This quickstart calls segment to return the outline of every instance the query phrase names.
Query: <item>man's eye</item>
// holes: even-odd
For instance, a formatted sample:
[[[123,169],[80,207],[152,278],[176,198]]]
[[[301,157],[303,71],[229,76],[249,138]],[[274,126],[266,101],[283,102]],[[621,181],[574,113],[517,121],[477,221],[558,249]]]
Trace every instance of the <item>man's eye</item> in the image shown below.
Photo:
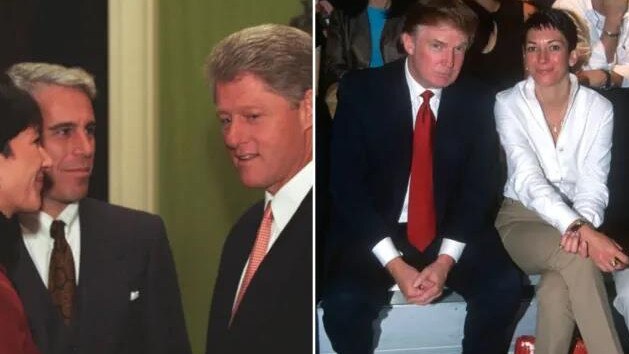
[[[248,114],[250,115],[246,115],[247,120],[255,120],[259,118],[260,116],[260,114]]]
[[[72,131],[72,128],[57,128],[54,133],[55,135],[66,136],[70,135]]]
[[[87,134],[88,134],[92,136],[94,136],[95,135],[96,127],[97,126],[88,126],[86,129]]]
[[[432,45],[431,45],[433,49],[435,49],[439,50],[443,49],[443,44],[439,43],[432,43]]]
[[[221,126],[225,126],[231,123],[231,118],[227,117],[219,117],[219,121],[221,125]]]

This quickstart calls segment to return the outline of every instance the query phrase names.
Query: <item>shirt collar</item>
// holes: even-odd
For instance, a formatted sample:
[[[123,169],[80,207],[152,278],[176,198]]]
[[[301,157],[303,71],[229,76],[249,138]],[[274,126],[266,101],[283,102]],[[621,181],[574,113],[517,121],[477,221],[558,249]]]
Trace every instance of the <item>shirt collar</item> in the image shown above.
[[[535,83],[531,75],[525,81],[523,86],[521,90],[524,97],[529,101],[537,101],[535,93]],[[578,90],[580,86],[577,78],[575,74],[569,73],[570,87],[570,93],[568,107],[570,108]]]
[[[281,228],[286,225],[305,197],[312,187],[313,183],[314,165],[311,161],[305,166],[273,195],[267,191],[265,193],[265,206],[272,201],[271,207],[273,214],[274,222]]]
[[[22,226],[32,233],[37,233],[39,229],[47,231],[54,220],[60,220],[64,222],[67,230],[75,223],[78,218],[79,203],[75,202],[66,206],[62,212],[58,215],[56,219],[53,218],[48,214],[42,211],[31,213],[24,213],[19,215],[20,222]]]
[[[412,100],[419,100],[420,95],[425,91],[428,90],[432,91],[434,95],[433,97],[437,102],[440,101],[441,94],[443,89],[441,88],[425,88],[415,80],[412,76],[410,72],[409,65],[409,61],[408,57],[405,61],[405,76]]]

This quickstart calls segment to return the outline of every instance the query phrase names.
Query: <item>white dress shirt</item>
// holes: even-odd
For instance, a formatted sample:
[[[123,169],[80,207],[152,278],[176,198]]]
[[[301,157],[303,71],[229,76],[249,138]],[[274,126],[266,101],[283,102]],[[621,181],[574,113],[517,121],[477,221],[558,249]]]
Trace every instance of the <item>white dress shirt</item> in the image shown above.
[[[622,87],[629,87],[629,47],[629,12],[626,12],[623,17],[614,60],[609,64],[605,54],[605,49],[601,41],[605,20],[605,16],[593,9],[591,0],[556,0],[552,7],[556,8],[569,10],[576,14],[587,28],[583,31],[587,31],[584,35],[589,37],[591,52],[591,57],[583,68],[587,70],[594,70],[598,69],[611,70],[622,76],[623,76]]]
[[[271,234],[267,251],[269,251],[297,210],[313,186],[314,163],[311,161],[305,166],[283,186],[274,195],[265,190],[265,207],[271,202],[271,208],[273,216],[273,220],[271,228]],[[240,290],[249,261],[247,260],[242,271],[237,291],[234,297],[234,302]]]
[[[593,90],[579,85],[576,76],[570,74],[571,89],[567,111],[555,146],[540,105],[535,96],[533,79],[529,77],[512,88],[501,92],[497,96],[495,111],[496,126],[507,158],[508,176],[503,196],[520,201],[526,207],[537,212],[541,218],[553,226],[563,234],[576,218],[584,218],[596,227],[602,223],[608,200],[607,178],[610,168],[613,122],[613,112],[611,103]]]
[[[427,88],[424,88],[416,81],[412,77],[408,67],[408,58],[405,64],[405,77],[409,89],[412,108],[412,117],[408,117],[413,121],[414,128],[417,114],[423,101],[421,95]],[[379,261],[384,266],[394,258],[401,256],[401,254],[394,245],[391,238],[383,234],[384,238],[372,248],[372,251]],[[459,259],[466,244],[444,237],[441,244],[439,254],[446,254],[453,258],[455,262]],[[441,96],[442,89],[428,88],[435,95],[428,102],[436,120],[438,118],[437,114]],[[400,213],[399,222],[404,223],[408,221],[408,205],[409,197],[410,175],[402,209]]]
[[[78,285],[79,280],[80,252],[80,224],[78,208],[78,203],[70,204],[54,219],[49,215],[42,211],[34,213],[20,214],[19,219],[22,231],[24,244],[45,286],[48,287],[49,270],[51,255],[54,244],[54,240],[50,234],[50,228],[53,221],[58,220],[65,222],[64,230],[66,239],[71,249],[74,261],[76,282]]]

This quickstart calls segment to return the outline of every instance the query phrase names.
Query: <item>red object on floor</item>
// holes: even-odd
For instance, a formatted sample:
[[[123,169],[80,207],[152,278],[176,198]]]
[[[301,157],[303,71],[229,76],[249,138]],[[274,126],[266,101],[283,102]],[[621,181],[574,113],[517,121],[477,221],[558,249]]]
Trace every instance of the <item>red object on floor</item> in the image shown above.
[[[535,337],[529,335],[519,336],[516,340],[514,354],[534,354],[535,342]],[[585,345],[582,339],[578,337],[572,354],[588,354]]]
[[[524,335],[526,336],[521,336],[516,339],[515,348],[514,354],[533,354],[534,352],[535,337],[534,336]]]
[[[573,354],[586,354],[588,353],[584,343],[582,339],[580,338],[578,338],[575,347],[573,351]]]

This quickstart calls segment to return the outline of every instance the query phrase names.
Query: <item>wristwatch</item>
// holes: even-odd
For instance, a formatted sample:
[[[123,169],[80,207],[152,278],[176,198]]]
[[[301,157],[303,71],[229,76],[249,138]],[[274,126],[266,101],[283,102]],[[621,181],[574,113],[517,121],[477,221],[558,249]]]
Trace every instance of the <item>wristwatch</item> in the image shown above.
[[[580,218],[576,220],[568,227],[567,231],[572,232],[577,232],[581,227],[585,225],[589,225],[590,223],[584,219]]]
[[[605,30],[602,30],[603,34],[604,34],[611,38],[616,38],[620,36],[620,32],[613,32]]]

